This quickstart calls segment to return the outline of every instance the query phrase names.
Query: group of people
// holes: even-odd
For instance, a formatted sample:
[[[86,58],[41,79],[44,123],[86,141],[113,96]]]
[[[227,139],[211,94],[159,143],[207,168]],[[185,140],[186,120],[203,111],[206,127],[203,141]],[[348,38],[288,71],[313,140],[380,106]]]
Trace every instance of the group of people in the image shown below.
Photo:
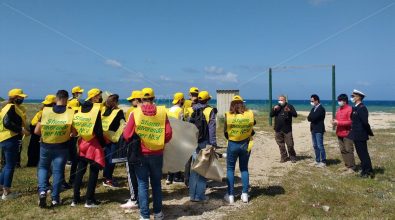
[[[0,147],[4,153],[5,164],[0,173],[0,188],[3,200],[13,199],[18,195],[11,190],[12,182],[18,154],[18,148],[23,136],[33,135],[28,151],[28,166],[37,166],[39,208],[47,207],[47,195],[51,194],[51,206],[55,207],[61,204],[60,195],[62,188],[73,187],[72,207],[82,203],[80,191],[84,176],[89,166],[89,174],[84,207],[89,208],[99,207],[100,202],[94,196],[100,170],[103,170],[103,185],[111,187],[116,185],[113,175],[115,165],[112,159],[119,142],[125,142],[129,146],[126,166],[131,198],[121,208],[140,208],[140,219],[150,219],[149,202],[149,183],[152,189],[154,219],[163,219],[162,204],[162,188],[161,184],[164,148],[166,143],[170,141],[173,133],[169,117],[194,124],[198,131],[198,142],[196,148],[191,154],[190,167],[207,144],[217,148],[217,110],[208,104],[211,98],[209,92],[193,87],[189,90],[189,99],[185,100],[183,93],[175,93],[172,107],[168,109],[155,105],[155,94],[152,87],[133,92],[127,99],[132,105],[125,113],[118,107],[120,97],[116,94],[109,95],[104,101],[101,89],[95,88],[88,91],[86,100],[80,101],[84,90],[78,86],[72,89],[72,99],[66,90],[60,90],[54,95],[48,95],[43,102],[43,107],[35,116],[29,126],[26,116],[26,109],[22,103],[27,96],[21,89],[13,89],[9,91],[7,104],[0,111]],[[227,179],[228,191],[224,199],[230,203],[235,203],[234,180],[235,164],[239,160],[243,188],[241,196],[242,202],[248,202],[249,177],[248,165],[252,144],[253,128],[255,121],[253,112],[247,109],[242,97],[237,95],[233,97],[229,110],[225,115],[224,134],[228,140],[227,157]],[[191,169],[184,172],[168,173],[167,182],[184,180],[189,189],[190,201],[201,202],[208,200],[206,195],[207,179]],[[69,182],[65,181],[65,167],[68,159],[71,163]],[[52,175],[52,188],[49,180]]]
[[[338,138],[339,147],[345,166],[340,169],[345,174],[353,174],[357,171],[354,156],[354,145],[361,164],[361,171],[358,175],[363,178],[374,178],[374,174],[367,146],[367,140],[369,140],[369,136],[374,136],[368,121],[368,112],[367,107],[362,103],[366,95],[362,92],[358,90],[353,90],[351,97],[351,101],[355,106],[350,106],[347,94],[340,94],[337,98],[339,107],[336,113],[336,117],[332,121],[332,125],[336,127],[336,134]],[[275,123],[274,127],[275,133],[275,139],[280,149],[281,163],[288,161],[295,163],[297,158],[294,146],[292,131],[292,118],[297,117],[297,113],[293,105],[287,102],[287,97],[281,94],[278,98],[278,104],[273,107],[269,115],[275,118]],[[311,138],[315,156],[315,161],[310,165],[321,168],[325,168],[327,164],[327,159],[324,145],[325,121],[326,112],[324,106],[320,103],[320,99],[318,95],[314,94],[310,96],[310,103],[312,107],[307,119],[310,123]]]

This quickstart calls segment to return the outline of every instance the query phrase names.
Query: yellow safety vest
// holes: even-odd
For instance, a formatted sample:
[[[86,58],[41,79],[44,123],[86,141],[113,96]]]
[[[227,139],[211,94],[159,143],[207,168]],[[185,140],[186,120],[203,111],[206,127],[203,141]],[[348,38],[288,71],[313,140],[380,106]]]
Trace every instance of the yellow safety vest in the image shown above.
[[[19,134],[17,133],[16,133],[4,127],[3,123],[3,119],[10,109],[12,105],[13,107],[14,105],[17,115],[21,117],[22,121],[22,126],[25,127],[25,122],[26,116],[21,108],[14,104],[11,104],[9,103],[1,110],[0,115],[0,142],[4,141],[17,135]]]
[[[136,125],[136,133],[141,139],[145,146],[152,151],[156,151],[164,149],[165,141],[165,132],[166,112],[165,108],[157,105],[157,111],[156,115],[152,116],[148,116],[144,115],[140,107],[133,112]]]
[[[227,131],[229,139],[229,140],[234,141],[242,141],[251,137],[252,132],[254,124],[254,116],[252,111],[248,110],[249,111],[246,111],[242,114],[232,114],[228,112],[226,113]]]
[[[75,110],[67,108],[65,112],[60,114],[53,111],[53,107],[44,107],[42,114],[41,126],[42,124],[41,133],[41,138],[44,143],[52,144],[63,143],[67,142],[70,139],[71,127],[73,121],[74,111]]]
[[[180,119],[181,114],[183,110],[181,107],[178,107],[173,110],[175,111],[169,111],[172,109],[167,109],[167,114],[168,116],[176,119]]]
[[[127,121],[128,121],[130,116],[133,111],[134,113],[134,111],[136,108],[132,106],[127,110],[127,111],[125,115],[126,122]]]
[[[76,129],[80,137],[87,141],[90,141],[94,136],[93,132],[95,123],[97,118],[97,116],[101,108],[101,107],[100,103],[94,103],[93,107],[92,108],[89,112],[83,113],[81,110],[81,106],[78,111],[74,116],[73,123],[73,125]]]
[[[74,98],[73,98],[69,100],[67,104],[67,107],[76,111],[79,109],[80,105],[80,103],[78,99]]]
[[[189,118],[191,115],[193,111],[192,108],[192,101],[190,100],[185,100],[183,107],[184,111],[184,118],[185,120]],[[192,110],[191,112],[189,111]]]
[[[32,126],[36,126],[39,121],[40,121],[42,116],[43,110],[41,110],[37,112],[33,118],[32,117],[31,124]]]
[[[117,115],[121,109],[114,109],[109,116],[104,116],[103,113],[105,112],[104,110],[101,117],[102,121],[103,131],[104,136],[109,140],[114,143],[117,143],[122,134],[123,130],[126,125],[125,120],[122,119],[120,122],[120,125],[117,131],[113,131],[109,130],[109,128],[111,124],[114,120]]]
[[[207,122],[207,124],[208,124],[210,120],[210,116],[211,112],[213,109],[212,107],[208,106],[203,110],[203,113]],[[193,110],[192,111],[193,113]]]

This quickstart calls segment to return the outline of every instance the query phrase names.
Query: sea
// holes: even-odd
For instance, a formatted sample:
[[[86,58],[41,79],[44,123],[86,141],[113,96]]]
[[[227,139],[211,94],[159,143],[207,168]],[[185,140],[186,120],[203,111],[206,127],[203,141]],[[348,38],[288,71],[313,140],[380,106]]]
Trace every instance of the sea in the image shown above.
[[[370,112],[378,112],[391,113],[395,113],[395,100],[391,101],[366,100],[365,100],[364,103],[367,107]],[[269,111],[269,100],[248,100],[248,99],[244,101],[246,105],[249,109],[254,110],[261,112],[265,112]],[[310,100],[290,100],[289,103],[293,105],[297,111],[310,111],[311,107],[310,104]],[[172,100],[168,99],[159,99],[154,102],[158,105],[164,105],[170,108]],[[321,104],[325,107],[327,112],[331,112],[332,108],[332,100],[321,100]],[[39,103],[43,100],[33,99],[26,99],[24,103]],[[126,100],[121,100],[120,103],[122,105],[130,105]],[[212,99],[209,104],[216,107],[216,100]],[[272,100],[273,105],[277,104],[277,100]]]

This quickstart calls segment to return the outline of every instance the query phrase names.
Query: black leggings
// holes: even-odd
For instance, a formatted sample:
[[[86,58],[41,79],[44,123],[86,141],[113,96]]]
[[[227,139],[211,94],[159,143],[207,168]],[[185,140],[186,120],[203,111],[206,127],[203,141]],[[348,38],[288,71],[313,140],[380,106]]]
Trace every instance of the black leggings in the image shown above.
[[[78,164],[75,180],[74,185],[74,201],[76,201],[80,200],[80,190],[82,183],[83,177],[87,169],[88,163],[90,166],[90,170],[87,188],[86,195],[86,201],[94,201],[95,199],[94,194],[95,196],[95,190],[98,178],[98,176],[101,166],[93,162],[89,162],[85,159],[80,158]]]

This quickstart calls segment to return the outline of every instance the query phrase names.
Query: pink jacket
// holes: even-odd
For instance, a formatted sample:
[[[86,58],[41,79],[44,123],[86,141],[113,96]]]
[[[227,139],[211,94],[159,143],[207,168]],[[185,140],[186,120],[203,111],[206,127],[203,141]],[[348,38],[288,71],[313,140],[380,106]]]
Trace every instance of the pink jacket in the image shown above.
[[[352,107],[347,104],[343,105],[345,106],[340,107],[337,111],[336,115],[336,119],[338,122],[336,130],[336,133],[338,137],[347,137],[351,129],[351,121]]]

